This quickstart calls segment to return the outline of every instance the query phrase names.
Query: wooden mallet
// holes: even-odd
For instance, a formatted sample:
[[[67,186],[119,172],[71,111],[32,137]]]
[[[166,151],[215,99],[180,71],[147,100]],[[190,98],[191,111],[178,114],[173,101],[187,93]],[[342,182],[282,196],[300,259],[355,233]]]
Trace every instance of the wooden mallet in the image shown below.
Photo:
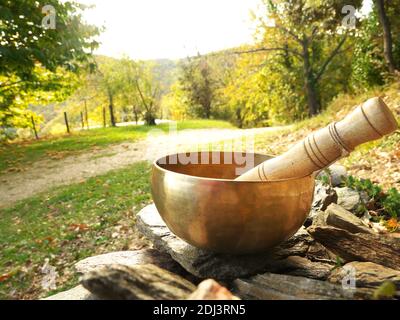
[[[388,107],[381,98],[376,97],[368,100],[359,106],[342,120],[331,124],[321,129],[310,134],[303,140],[299,142],[283,154],[274,158],[264,162],[235,179],[245,181],[267,181],[292,178],[305,176],[326,168],[339,159],[346,156],[353,151],[356,146],[366,142],[378,139],[395,131],[398,127],[396,120]]]

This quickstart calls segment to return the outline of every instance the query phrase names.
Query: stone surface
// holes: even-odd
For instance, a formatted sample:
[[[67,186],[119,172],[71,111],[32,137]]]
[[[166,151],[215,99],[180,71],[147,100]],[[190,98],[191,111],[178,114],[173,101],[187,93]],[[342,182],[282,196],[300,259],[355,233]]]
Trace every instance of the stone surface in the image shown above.
[[[42,300],[98,300],[98,298],[89,291],[86,289],[81,285],[66,291],[55,294],[44,299]]]
[[[219,283],[212,279],[208,279],[203,281],[199,284],[197,288],[188,298],[188,300],[241,300],[235,296],[226,288],[220,285]]]
[[[358,204],[359,204],[361,199],[360,194],[356,191],[350,188],[346,187],[341,187],[343,188],[335,188],[338,197],[337,202],[337,204],[341,206],[347,210],[351,211],[357,208]]]
[[[176,236],[170,231],[160,217],[154,205],[150,205],[137,214],[137,227],[144,235],[150,239],[155,247],[161,251],[166,252],[185,269],[197,277],[202,278],[212,278],[221,280],[226,279],[232,279],[254,275],[271,269],[277,272],[282,269],[287,270],[287,264],[283,263],[280,268],[279,261],[293,255],[303,256],[313,261],[327,262],[331,261],[331,256],[325,248],[315,242],[309,234],[302,228],[290,239],[274,249],[266,253],[242,256],[226,255],[209,252],[195,247],[187,243]]]
[[[327,169],[329,170],[324,170],[319,173],[317,177],[321,178],[324,176],[328,176],[333,187],[339,186],[341,184],[342,180],[348,176],[346,168],[343,166],[335,164],[333,164]]]
[[[196,288],[193,284],[181,277],[168,271],[151,264],[137,265],[130,267],[123,265],[116,265],[106,266],[100,269],[96,269],[84,275],[81,281],[82,285],[96,296],[103,299],[116,300],[167,300],[186,299]]]
[[[258,275],[248,279],[238,279],[233,282],[233,292],[241,298],[244,299],[250,299],[265,300],[269,299],[276,300],[289,300],[330,299],[351,299],[354,297],[354,293],[343,289],[342,287],[328,282],[294,276],[269,273]]]
[[[321,243],[326,247],[347,261],[355,261],[372,262],[391,268],[398,270],[400,269],[400,239],[389,237],[383,235],[367,234],[360,233],[354,234],[347,231],[329,226],[310,226],[307,230],[312,236],[317,241]]]
[[[387,281],[391,281],[397,286],[397,290],[400,290],[400,271],[385,267],[381,265],[370,262],[351,262],[340,268],[334,270],[330,275],[328,279],[331,282],[340,284],[342,281],[344,276],[350,274],[349,271],[350,270],[354,272],[355,278],[355,283],[356,287],[372,288],[376,288],[380,286],[383,282]]]
[[[326,219],[327,221],[327,213],[324,211],[318,211],[315,215],[312,222],[312,225],[317,226],[326,226],[327,224]]]
[[[141,249],[141,250],[113,252],[87,258],[82,260],[75,264],[75,269],[78,273],[83,274],[105,266],[116,264],[129,266],[147,264],[153,264],[170,271],[179,274],[183,271],[180,266],[169,255],[154,249]]]
[[[345,209],[341,206],[333,203],[329,205],[329,206],[326,210],[326,223],[331,226],[346,230],[352,233],[375,233],[363,223],[363,221]]]
[[[318,182],[315,187],[312,208],[314,210],[318,210],[325,211],[328,206],[332,203],[337,203],[338,197],[335,190],[331,188],[328,186],[324,186],[322,183]]]
[[[271,272],[276,272],[289,275],[300,276],[315,279],[321,280],[325,280],[330,275],[331,271],[334,267],[332,264],[324,263],[322,262],[312,261],[304,257],[298,256],[291,256],[287,258],[282,260],[276,260],[275,264],[276,268],[275,270],[272,263],[267,269]]]
[[[314,191],[313,203],[312,204],[309,216],[308,216],[304,225],[308,226],[312,224],[315,218],[321,211],[325,211],[328,206],[332,203],[336,203],[338,198],[335,190],[328,186],[323,185],[320,181],[317,181]]]

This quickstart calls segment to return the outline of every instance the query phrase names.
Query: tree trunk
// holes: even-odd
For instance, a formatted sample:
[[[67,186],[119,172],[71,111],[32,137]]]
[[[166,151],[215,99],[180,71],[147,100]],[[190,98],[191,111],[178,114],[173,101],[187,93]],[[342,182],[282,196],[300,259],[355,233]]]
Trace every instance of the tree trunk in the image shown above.
[[[110,116],[111,124],[114,128],[116,125],[116,123],[114,114],[113,97],[110,93],[109,95],[109,104],[110,102],[109,106]]]
[[[211,112],[210,107],[207,107],[206,112],[206,119],[210,119],[211,116]]]
[[[319,112],[320,106],[316,88],[316,84],[310,63],[310,59],[308,49],[308,43],[305,38],[303,41],[303,50],[302,54],[303,60],[304,85],[307,98],[307,102],[310,116],[314,116]]]
[[[244,116],[242,113],[242,109],[241,107],[237,107],[236,110],[236,115],[237,123],[239,128],[243,128],[244,120],[245,117]]]
[[[149,110],[148,112],[146,112],[144,117],[145,119],[145,123],[148,125],[156,125],[155,117],[153,115]]]
[[[136,125],[138,124],[138,113],[135,107],[133,107],[133,112]]]
[[[382,26],[383,32],[384,52],[384,56],[390,73],[394,73],[396,68],[395,69],[395,64],[393,56],[392,41],[391,29],[389,20],[386,13],[384,0],[375,0],[375,2],[380,22]]]

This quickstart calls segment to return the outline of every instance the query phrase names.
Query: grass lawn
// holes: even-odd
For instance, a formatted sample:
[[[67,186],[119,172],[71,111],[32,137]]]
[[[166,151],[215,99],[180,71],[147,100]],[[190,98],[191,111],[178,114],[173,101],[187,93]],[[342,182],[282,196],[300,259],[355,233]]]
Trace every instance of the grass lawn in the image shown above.
[[[155,128],[163,130],[165,132],[169,130],[169,123],[164,123],[155,127],[151,126],[133,126],[110,128],[102,128],[76,132],[70,135],[51,137],[37,141],[33,140],[20,143],[13,143],[5,145],[0,145],[0,173],[6,171],[18,171],[20,166],[48,157],[62,157],[79,152],[94,148],[101,148],[111,144],[136,141],[142,138],[146,137],[146,133]],[[216,120],[190,120],[177,123],[177,130],[194,129],[217,128],[233,129],[234,127],[228,122]]]
[[[150,165],[145,162],[140,162],[123,169],[110,172],[104,175],[91,178],[84,182],[57,188],[37,196],[20,202],[13,207],[0,210],[0,299],[21,298],[36,298],[69,288],[77,284],[78,280],[73,271],[73,264],[79,260],[91,255],[120,250],[136,249],[145,243],[134,231],[135,215],[140,209],[151,201],[149,181]],[[44,275],[41,268],[45,263],[45,259],[49,259],[49,264],[55,267],[58,274],[57,281],[57,289],[49,292],[43,290],[41,284]]]

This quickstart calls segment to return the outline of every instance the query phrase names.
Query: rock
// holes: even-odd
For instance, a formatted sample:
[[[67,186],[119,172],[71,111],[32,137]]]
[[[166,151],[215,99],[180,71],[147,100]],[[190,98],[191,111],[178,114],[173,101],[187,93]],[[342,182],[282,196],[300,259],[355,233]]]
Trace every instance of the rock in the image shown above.
[[[353,234],[347,231],[329,226],[312,226],[307,229],[314,239],[322,244],[336,254],[348,261],[356,261],[373,262],[396,270],[400,270],[400,239],[380,235],[359,233]]]
[[[347,210],[352,211],[352,210],[356,209],[359,204],[361,199],[360,195],[357,191],[347,187],[343,187],[341,188],[335,188],[338,198],[337,200],[337,204],[341,206]]]
[[[314,197],[309,216],[308,216],[304,225],[307,226],[312,225],[313,221],[320,211],[325,211],[328,206],[332,203],[336,203],[338,198],[335,190],[328,186],[323,185],[320,181],[317,181],[314,192]]]
[[[150,205],[141,210],[137,216],[137,227],[144,235],[150,239],[155,247],[161,251],[166,252],[186,270],[197,277],[202,278],[212,278],[220,280],[235,279],[241,277],[250,276],[267,271],[270,266],[275,270],[277,269],[277,260],[284,259],[291,255],[296,255],[305,256],[313,261],[320,259],[325,261],[329,260],[329,254],[321,245],[317,244],[307,232],[302,228],[290,239],[269,252],[259,254],[240,256],[219,254],[203,250],[195,247],[187,243],[173,234],[161,219],[154,205]]]
[[[116,264],[130,266],[146,264],[153,264],[169,271],[182,275],[183,270],[180,265],[175,262],[169,255],[154,249],[140,249],[142,250],[126,251],[119,251],[86,258],[75,264],[75,268],[78,273],[83,274],[105,266]]]
[[[44,300],[98,300],[98,298],[89,291],[86,289],[81,285],[66,291],[62,292],[56,294],[43,299]]]
[[[335,190],[329,187],[330,186],[325,186],[321,183],[317,183],[316,187],[315,188],[313,202],[312,207],[314,210],[318,210],[325,211],[328,206],[332,203],[336,203],[338,199],[338,197]]]
[[[365,225],[362,220],[358,218],[350,212],[345,209],[339,205],[335,204],[330,204],[326,211],[327,216],[326,217],[326,223],[331,226],[346,230],[352,233],[375,233]]]
[[[324,281],[315,280],[302,277],[269,273],[258,275],[248,279],[238,279],[233,282],[233,292],[243,299],[250,299],[265,300],[269,299],[276,300],[299,300],[346,299],[352,299],[354,293],[344,289],[340,286]]]
[[[326,226],[327,224],[326,219],[327,221],[327,213],[324,211],[318,211],[315,215],[312,222],[312,225],[319,226]]]
[[[351,262],[340,268],[334,270],[328,278],[329,282],[340,284],[345,276],[351,272],[354,274],[356,287],[372,288],[373,289],[377,288],[381,285],[386,281],[389,281],[393,283],[397,286],[397,290],[400,290],[400,271],[385,267],[381,265],[370,262]],[[372,289],[371,293],[374,291]]]
[[[115,300],[167,300],[186,299],[196,288],[193,284],[179,276],[168,271],[151,264],[137,265],[129,267],[124,265],[116,265],[106,266],[100,269],[96,269],[84,275],[81,281],[82,285],[91,292],[102,299]]]
[[[276,267],[275,271],[271,265],[268,269],[271,272],[275,272],[289,275],[300,276],[315,279],[321,280],[325,280],[330,275],[331,271],[334,267],[332,264],[325,263],[312,261],[304,257],[298,256],[291,256],[287,258],[276,262]]]
[[[241,300],[235,296],[227,289],[219,284],[219,283],[212,279],[208,279],[203,281],[199,284],[197,288],[188,298],[188,300]]]
[[[322,179],[323,176],[327,176],[329,179],[332,186],[335,187],[339,186],[342,182],[342,180],[348,176],[346,168],[343,166],[335,164],[333,164],[326,170],[321,171],[318,175],[316,179]]]
[[[273,257],[276,259],[283,259],[292,256],[298,256],[305,257],[311,261],[314,261],[334,264],[337,257],[320,244],[313,239],[303,226],[298,231],[295,235],[272,250]],[[273,271],[276,272],[277,270]]]

